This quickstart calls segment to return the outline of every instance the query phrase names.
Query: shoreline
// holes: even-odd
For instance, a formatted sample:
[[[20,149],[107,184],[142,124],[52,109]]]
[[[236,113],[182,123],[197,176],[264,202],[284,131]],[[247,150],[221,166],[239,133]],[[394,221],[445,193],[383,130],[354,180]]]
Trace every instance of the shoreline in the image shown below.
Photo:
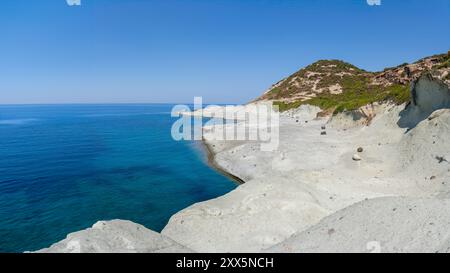
[[[420,168],[430,152],[428,145],[419,151],[409,148],[425,141],[430,142],[430,127],[435,134],[442,129],[449,130],[446,125],[450,119],[450,110],[438,111],[433,119],[426,119],[408,133],[396,125],[403,107],[383,105],[376,111],[378,115],[369,126],[357,126],[343,131],[347,116],[336,115],[329,123],[323,120],[314,120],[300,126],[295,117],[283,116],[281,120],[281,144],[279,150],[267,154],[255,149],[250,142],[240,144],[239,148],[214,150],[213,145],[205,137],[201,142],[205,149],[209,165],[234,181],[242,184],[229,193],[216,198],[195,204],[174,214],[159,234],[131,222],[120,224],[120,236],[133,243],[133,252],[157,252],[155,245],[163,244],[169,251],[214,253],[219,252],[337,252],[342,251],[367,252],[367,235],[380,245],[383,252],[407,251],[411,249],[432,252],[446,250],[437,244],[449,235],[446,222],[448,217],[439,213],[443,204],[450,204],[448,196],[431,197],[437,193],[445,194],[447,187],[442,182],[448,177],[446,165],[429,161],[425,169],[432,170],[428,176],[437,175],[432,179],[424,181],[416,174],[424,174]],[[47,252],[73,252],[72,244],[87,239],[80,250],[95,248],[95,252],[131,251],[122,245],[103,246],[102,242],[116,232],[117,223],[109,221],[96,223],[92,228],[69,234],[66,239],[40,251]],[[220,162],[230,162],[238,175],[247,175],[246,170],[262,174],[247,181],[225,171],[214,158],[220,154]],[[394,163],[417,153],[422,156],[409,163],[406,169]],[[433,153],[447,148],[445,140],[434,139]],[[352,161],[352,155],[358,145],[364,148],[361,161]],[[431,246],[427,240],[429,232],[438,237]],[[400,241],[384,242],[382,238],[395,235]],[[322,126],[327,123],[327,135],[318,138]],[[418,231],[417,237],[413,242],[405,235]],[[420,228],[424,223],[438,223],[427,229]],[[409,225],[407,219],[416,219],[417,225]],[[316,160],[305,160],[304,155],[309,155]],[[145,231],[145,234],[134,234],[137,229]],[[379,222],[368,216],[376,214]],[[254,162],[258,162],[258,166],[250,168]],[[140,243],[146,238],[146,244]],[[249,154],[253,157],[242,157]]]
[[[207,160],[208,165],[216,171],[234,181],[237,185],[238,186],[242,185],[246,183],[244,180],[239,177],[228,172],[219,165],[215,160],[215,154],[211,147],[210,148],[210,143],[209,145],[203,137],[200,142],[202,147],[203,147],[206,152]]]

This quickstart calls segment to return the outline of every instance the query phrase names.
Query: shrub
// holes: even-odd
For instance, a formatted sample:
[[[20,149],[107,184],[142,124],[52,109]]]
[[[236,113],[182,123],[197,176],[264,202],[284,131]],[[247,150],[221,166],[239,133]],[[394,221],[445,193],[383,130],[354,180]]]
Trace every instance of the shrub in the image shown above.
[[[443,63],[438,65],[437,67],[438,69],[449,68],[450,66],[450,59],[447,60]]]
[[[280,113],[301,106],[299,105],[308,104],[317,106],[324,110],[334,110],[334,114],[341,112],[355,110],[365,105],[376,102],[384,102],[388,101],[400,104],[407,102],[410,98],[409,85],[403,85],[397,84],[385,87],[377,86],[368,86],[365,78],[358,81],[345,81],[343,94],[320,94],[316,97],[303,101],[298,101],[290,103],[280,102],[274,102],[274,104],[279,106]]]

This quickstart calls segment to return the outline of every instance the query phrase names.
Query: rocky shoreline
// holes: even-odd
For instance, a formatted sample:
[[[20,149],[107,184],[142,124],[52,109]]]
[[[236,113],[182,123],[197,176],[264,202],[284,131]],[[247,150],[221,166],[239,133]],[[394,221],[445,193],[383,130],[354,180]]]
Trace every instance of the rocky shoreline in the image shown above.
[[[117,222],[99,222],[91,229],[71,234],[63,241],[43,251],[48,252],[158,252],[162,251],[199,252],[450,252],[450,246],[450,202],[450,144],[447,139],[450,134],[450,90],[444,82],[426,74],[413,84],[411,101],[406,105],[372,104],[358,110],[329,116],[317,115],[321,110],[316,107],[305,105],[282,114],[280,120],[280,144],[278,150],[266,152],[259,149],[261,143],[253,141],[216,141],[214,137],[215,132],[209,131],[203,136],[210,163],[219,170],[245,182],[230,193],[215,199],[195,204],[173,215],[160,235],[130,222],[117,228]]]
[[[207,155],[207,159],[209,166],[218,172],[231,179],[240,185],[245,183],[245,181],[237,176],[233,175],[233,174],[228,172],[219,165],[215,160],[215,154],[212,147],[211,146],[204,138],[201,142],[201,144],[203,147]]]

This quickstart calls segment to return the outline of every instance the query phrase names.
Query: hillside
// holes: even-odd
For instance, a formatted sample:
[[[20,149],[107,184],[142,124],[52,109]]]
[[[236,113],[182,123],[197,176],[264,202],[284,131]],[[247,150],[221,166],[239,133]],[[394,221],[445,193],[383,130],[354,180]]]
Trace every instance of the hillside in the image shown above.
[[[362,106],[375,102],[384,101],[392,101],[399,104],[409,101],[410,91],[410,83],[426,72],[430,72],[436,77],[445,81],[450,85],[450,51],[446,54],[436,55],[422,59],[412,64],[403,64],[399,66],[385,69],[381,72],[368,72],[353,65],[339,60],[322,60],[314,63],[298,71],[275,84],[255,101],[269,100],[280,106],[280,112],[306,104],[318,106],[327,111],[338,112],[357,109]]]

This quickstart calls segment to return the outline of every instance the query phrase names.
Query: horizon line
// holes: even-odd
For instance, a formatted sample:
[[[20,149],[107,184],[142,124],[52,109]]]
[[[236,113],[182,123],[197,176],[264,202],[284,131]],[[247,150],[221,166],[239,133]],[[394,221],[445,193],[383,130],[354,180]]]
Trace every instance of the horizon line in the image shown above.
[[[127,105],[125,104],[131,105],[135,105],[156,104],[161,104],[159,105],[169,104],[173,105],[182,104],[186,105],[195,104],[192,102],[188,103],[184,102],[58,102],[54,103],[0,103],[0,106],[22,106],[43,105]],[[215,104],[218,105],[223,105],[227,104],[231,105],[242,104],[240,103],[204,103],[202,104],[211,105]]]

